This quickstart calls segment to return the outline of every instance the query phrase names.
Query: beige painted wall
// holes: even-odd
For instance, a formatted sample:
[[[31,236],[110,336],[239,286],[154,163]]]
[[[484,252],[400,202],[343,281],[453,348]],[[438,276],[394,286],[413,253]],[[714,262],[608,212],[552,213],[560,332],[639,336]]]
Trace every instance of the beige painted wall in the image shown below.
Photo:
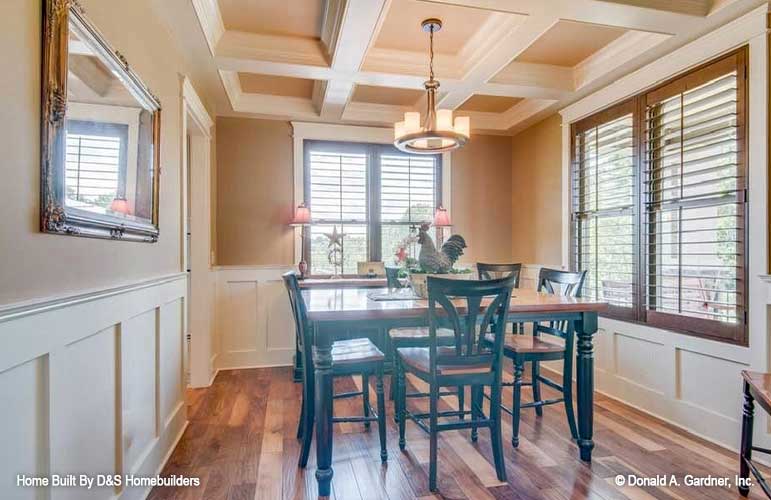
[[[290,123],[282,121],[219,117],[216,124],[217,142],[217,263],[221,265],[253,265],[292,264],[294,260],[293,230],[286,225],[292,216],[293,194],[293,145]]]
[[[163,107],[161,145],[160,240],[155,244],[131,243],[43,234],[39,231],[40,107],[41,0],[3,0],[0,4],[0,42],[4,56],[0,73],[0,105],[4,118],[0,124],[0,149],[3,153],[0,169],[0,211],[3,215],[0,224],[0,305],[37,298],[114,285],[181,271],[180,220],[180,75],[185,73],[180,57],[166,29],[154,15],[150,0],[134,0],[127,2],[96,0],[80,0],[87,14],[116,48],[126,56],[131,65],[160,99]]]
[[[461,259],[463,263],[489,262],[509,262],[511,257],[512,226],[511,197],[511,138],[507,136],[496,136],[474,135],[464,148],[452,153],[452,212],[453,232],[465,237],[468,247],[465,254]]]
[[[561,266],[561,176],[561,122],[559,114],[555,114],[521,132],[512,138],[511,147],[512,170],[511,187],[512,256],[514,261],[555,266]]]
[[[293,231],[285,225],[292,215],[293,193],[293,175],[291,126],[288,122],[242,118],[217,118],[217,263],[221,265],[294,264]],[[479,260],[504,262],[509,260],[511,253],[511,137],[478,135],[463,149],[452,154],[452,194],[454,231],[465,236],[469,247],[461,261],[470,263]]]

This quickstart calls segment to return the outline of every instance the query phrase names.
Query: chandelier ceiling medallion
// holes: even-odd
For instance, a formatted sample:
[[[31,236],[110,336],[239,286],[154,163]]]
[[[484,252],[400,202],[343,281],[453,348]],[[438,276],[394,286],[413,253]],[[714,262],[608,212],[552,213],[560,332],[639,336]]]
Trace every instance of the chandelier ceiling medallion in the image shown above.
[[[425,154],[432,154],[449,151],[462,147],[468,140],[470,136],[470,122],[469,117],[465,116],[456,117],[453,123],[453,110],[445,109],[436,110],[436,92],[441,83],[434,79],[433,61],[434,57],[433,44],[433,35],[442,29],[441,19],[425,19],[421,24],[424,31],[429,32],[429,79],[424,85],[427,92],[427,110],[425,118],[421,127],[421,117],[419,112],[404,112],[404,121],[394,124],[394,144],[399,150],[410,153]]]

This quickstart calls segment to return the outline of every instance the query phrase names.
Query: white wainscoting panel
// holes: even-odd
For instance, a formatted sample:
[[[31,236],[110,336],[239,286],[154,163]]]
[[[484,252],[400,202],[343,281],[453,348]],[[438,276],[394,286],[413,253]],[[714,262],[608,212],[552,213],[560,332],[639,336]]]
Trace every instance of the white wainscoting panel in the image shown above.
[[[107,486],[88,490],[76,487],[42,488],[16,487],[16,475],[45,476],[52,474],[132,474],[151,476],[159,472],[186,425],[182,357],[184,341],[183,315],[187,276],[181,273],[114,288],[0,309],[0,399],[5,407],[14,410],[0,412],[0,498],[5,500],[28,499],[139,499],[147,496],[148,488]]]
[[[220,342],[215,367],[221,369],[291,365],[295,350],[294,322],[281,275],[292,268],[288,266],[256,266],[244,267],[228,266],[215,268],[217,277],[216,302],[217,334]]]

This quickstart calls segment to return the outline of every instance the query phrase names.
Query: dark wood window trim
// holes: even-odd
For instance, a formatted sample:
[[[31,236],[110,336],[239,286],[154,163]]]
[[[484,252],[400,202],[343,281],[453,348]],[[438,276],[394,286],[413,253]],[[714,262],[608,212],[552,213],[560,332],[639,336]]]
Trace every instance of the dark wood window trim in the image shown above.
[[[314,140],[307,139],[303,140],[303,186],[304,198],[313,215],[310,192],[310,157],[311,151],[347,152],[367,155],[367,167],[366,200],[367,212],[367,252],[369,261],[384,261],[381,248],[381,237],[383,225],[411,225],[422,221],[412,221],[412,223],[382,223],[381,218],[381,209],[380,158],[382,154],[405,156],[413,156],[400,151],[390,144],[363,143],[353,142]],[[442,205],[443,167],[441,154],[434,156],[436,162],[435,183],[435,207]],[[303,239],[302,250],[303,259],[307,262],[309,269],[313,269],[311,258],[310,238],[307,234]],[[348,273],[342,277],[357,277],[357,275]],[[324,277],[328,275],[315,275],[311,272],[310,277]],[[309,233],[310,228],[304,230]]]
[[[582,133],[631,112],[634,125],[634,205],[635,211],[634,286],[634,308],[611,307],[605,317],[633,322],[699,337],[744,346],[748,345],[747,313],[748,293],[748,235],[747,174],[748,156],[747,137],[747,71],[748,47],[742,47],[685,73],[678,75],[655,87],[579,121],[571,124],[570,212],[570,239],[571,267],[576,268],[579,262],[577,241],[579,241],[575,221],[577,210],[573,195],[577,163],[583,160],[577,156],[576,142]],[[645,229],[656,215],[656,201],[648,203],[650,195],[645,189],[646,181],[656,182],[655,178],[647,178],[646,157],[649,151],[646,142],[647,111],[650,105],[662,102],[736,70],[736,124],[738,145],[735,195],[732,199],[738,208],[737,247],[741,249],[736,263],[738,267],[736,323],[732,323],[657,310],[652,298],[648,274],[652,264],[646,260],[655,257],[655,251],[645,245],[661,245],[660,240],[649,240],[651,229]],[[682,230],[678,224],[678,241],[682,241]],[[683,291],[678,287],[678,296]]]

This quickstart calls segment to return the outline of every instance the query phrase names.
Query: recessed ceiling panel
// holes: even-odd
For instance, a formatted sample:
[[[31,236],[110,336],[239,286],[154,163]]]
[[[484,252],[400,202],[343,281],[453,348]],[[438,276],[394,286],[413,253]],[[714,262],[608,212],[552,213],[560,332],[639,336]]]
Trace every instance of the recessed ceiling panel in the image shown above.
[[[467,99],[457,110],[462,111],[487,112],[494,113],[501,113],[506,111],[516,104],[523,100],[522,98],[516,97],[481,95],[474,95]]]
[[[412,106],[420,99],[425,92],[420,90],[363,85],[357,85],[353,93],[351,100],[354,102],[359,102],[400,106]]]
[[[442,20],[443,26],[442,30],[434,35],[434,45],[436,54],[457,54],[460,50],[490,16],[490,11],[414,0],[392,0],[390,7],[375,44],[376,48],[421,52],[428,53],[429,35],[421,29],[421,22],[428,18],[438,18]]]
[[[297,78],[265,75],[249,73],[239,73],[239,78],[242,90],[245,93],[263,94],[281,96],[306,98],[310,99],[312,96],[314,80]]]
[[[560,20],[548,30],[515,59],[518,62],[545,64],[572,67],[604,47],[625,33],[624,29],[599,25]]]
[[[220,10],[226,29],[246,32],[312,38],[319,39],[320,35],[323,9],[323,0],[219,0]]]

